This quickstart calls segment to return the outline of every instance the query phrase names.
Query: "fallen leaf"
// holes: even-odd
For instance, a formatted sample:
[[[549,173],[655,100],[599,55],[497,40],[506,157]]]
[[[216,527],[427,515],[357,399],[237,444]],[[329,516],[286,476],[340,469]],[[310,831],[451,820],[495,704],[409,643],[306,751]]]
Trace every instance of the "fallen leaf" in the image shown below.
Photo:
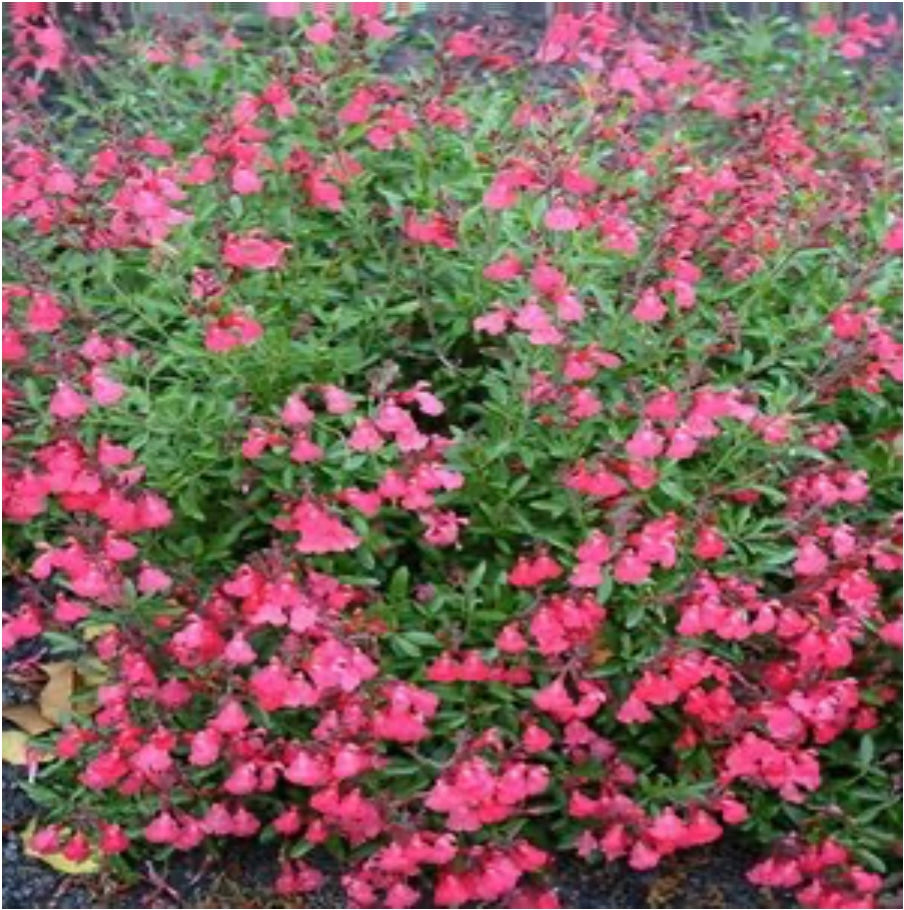
[[[15,765],[26,766],[32,761],[49,761],[53,756],[43,748],[38,748],[31,742],[28,734],[20,730],[2,730],[2,761]]]
[[[37,859],[59,872],[68,875],[84,875],[93,874],[99,871],[100,866],[98,854],[95,850],[85,861],[74,862],[67,859],[60,853],[45,854],[37,852],[30,846],[36,827],[36,823],[33,818],[23,831],[22,838],[25,855]]]
[[[2,711],[2,717],[10,721],[32,736],[39,735],[54,728],[55,724],[42,715],[37,705],[30,703],[26,704],[5,706]]]
[[[21,730],[2,730],[2,761],[8,763],[23,766],[28,763],[27,753],[27,749],[29,741],[29,736]]]
[[[72,712],[71,702],[75,679],[75,665],[70,661],[42,664],[42,668],[49,678],[39,696],[40,712],[47,719],[58,725]]]

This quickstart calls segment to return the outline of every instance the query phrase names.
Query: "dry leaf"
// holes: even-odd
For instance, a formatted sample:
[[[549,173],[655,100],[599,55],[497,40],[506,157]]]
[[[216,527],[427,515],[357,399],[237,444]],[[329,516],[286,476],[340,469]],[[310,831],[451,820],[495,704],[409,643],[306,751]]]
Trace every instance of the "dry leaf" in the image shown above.
[[[2,761],[10,764],[23,766],[28,764],[27,752],[29,740],[29,736],[21,730],[2,730]]]
[[[29,704],[5,706],[2,711],[2,717],[12,722],[30,735],[35,736],[53,729],[55,724],[42,715],[37,705],[30,703]]]
[[[68,875],[80,875],[93,874],[99,871],[100,865],[97,851],[93,852],[86,860],[79,862],[74,862],[67,859],[60,853],[46,854],[37,852],[30,846],[36,827],[34,818],[26,827],[22,834],[22,838],[25,855],[37,859],[59,872]]]
[[[31,742],[28,734],[20,730],[2,730],[2,757],[3,761],[11,764],[23,766],[28,765],[30,761],[48,761],[53,757],[50,753],[38,748]]]
[[[75,676],[75,665],[70,660],[40,665],[48,676],[48,680],[39,696],[40,712],[46,718],[56,724],[60,724],[64,717],[72,713],[71,700],[74,688]]]

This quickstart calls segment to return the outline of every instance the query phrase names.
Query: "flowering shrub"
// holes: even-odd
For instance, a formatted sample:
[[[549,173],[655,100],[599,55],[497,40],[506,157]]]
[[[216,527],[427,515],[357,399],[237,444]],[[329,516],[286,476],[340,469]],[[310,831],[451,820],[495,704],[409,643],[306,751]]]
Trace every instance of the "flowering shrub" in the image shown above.
[[[31,848],[75,860],[211,847],[226,838],[262,838],[282,857],[281,894],[317,889],[321,875],[304,857],[318,846],[339,853],[351,906],[557,905],[543,878],[563,850],[650,870],[674,852],[715,842],[731,827],[773,851],[750,871],[751,882],[793,889],[806,907],[873,907],[897,847],[894,751],[900,740],[900,345],[893,334],[902,280],[897,113],[883,53],[897,38],[894,22],[820,19],[809,32],[780,21],[714,33],[696,52],[668,20],[626,24],[606,12],[558,15],[530,55],[495,28],[449,26],[407,42],[373,3],[297,16],[297,4],[270,4],[272,20],[204,33],[172,25],[110,41],[97,60],[84,58],[39,4],[16,4],[5,141],[4,430],[5,572],[17,581],[21,603],[5,624],[4,647],[32,640],[77,660],[83,682],[62,727],[32,741],[33,795],[46,811]]]

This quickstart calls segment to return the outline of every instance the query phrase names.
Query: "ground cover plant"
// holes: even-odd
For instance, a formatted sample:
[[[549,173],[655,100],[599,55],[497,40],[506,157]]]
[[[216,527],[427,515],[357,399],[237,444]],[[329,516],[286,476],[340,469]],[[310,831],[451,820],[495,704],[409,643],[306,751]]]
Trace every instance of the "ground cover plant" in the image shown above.
[[[203,28],[182,19],[115,35],[88,57],[39,3],[12,4],[4,140],[4,573],[18,593],[3,630],[21,676],[44,686],[40,703],[8,714],[23,729],[4,735],[4,753],[26,765],[41,818],[27,833],[28,849],[78,871],[101,868],[126,878],[141,858],[256,838],[283,858],[276,890],[286,897],[319,887],[318,854],[338,856],[350,906],[558,906],[545,876],[563,854],[650,870],[666,856],[736,833],[751,845],[753,883],[792,890],[804,907],[875,907],[900,860],[900,341],[901,247],[898,28],[892,19],[737,22],[693,39],[681,19],[560,14],[529,52],[499,29],[440,21],[418,36],[368,3],[301,14],[294,3]]]

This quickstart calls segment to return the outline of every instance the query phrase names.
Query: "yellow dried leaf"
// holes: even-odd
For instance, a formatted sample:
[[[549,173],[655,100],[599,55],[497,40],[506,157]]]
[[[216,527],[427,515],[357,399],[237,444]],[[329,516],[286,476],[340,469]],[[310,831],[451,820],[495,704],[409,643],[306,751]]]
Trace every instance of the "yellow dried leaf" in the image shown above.
[[[25,766],[32,760],[41,762],[50,760],[53,756],[45,750],[46,747],[38,748],[32,743],[28,734],[21,730],[11,730],[2,730],[2,758],[4,762],[16,765]]]
[[[2,730],[2,761],[10,764],[23,766],[28,764],[27,751],[29,740],[29,736],[21,730]]]
[[[42,715],[37,705],[30,703],[26,704],[5,706],[2,711],[2,717],[10,721],[30,735],[35,736],[53,729],[55,724]]]
[[[72,712],[71,702],[75,681],[75,665],[70,661],[63,661],[53,663],[43,664],[42,668],[49,679],[39,695],[40,713],[55,724],[59,724],[63,721],[64,717]]]
[[[23,831],[22,838],[25,855],[37,859],[59,872],[68,875],[86,875],[93,874],[99,871],[100,866],[98,853],[94,850],[88,858],[80,862],[74,862],[67,859],[60,853],[46,854],[37,852],[32,848],[31,843],[37,824],[32,819]]]

